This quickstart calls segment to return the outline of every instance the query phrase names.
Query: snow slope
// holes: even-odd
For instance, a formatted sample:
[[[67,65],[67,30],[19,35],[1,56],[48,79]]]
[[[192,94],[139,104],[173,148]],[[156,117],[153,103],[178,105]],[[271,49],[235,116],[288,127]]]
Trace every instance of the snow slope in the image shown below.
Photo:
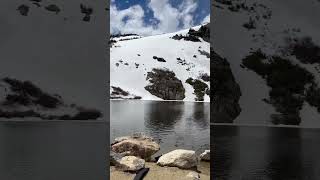
[[[131,38],[139,38],[137,39],[119,41],[121,39],[128,39],[128,37],[113,38],[111,39],[117,41],[110,49],[110,85],[112,86],[119,87],[133,95],[139,96],[144,100],[160,100],[162,99],[149,93],[144,87],[148,85],[149,81],[146,78],[148,72],[152,71],[153,68],[167,69],[173,71],[178,79],[181,80],[185,89],[185,96],[184,101],[195,101],[194,89],[190,84],[186,83],[187,78],[199,79],[199,75],[203,73],[210,75],[210,58],[200,54],[198,50],[210,52],[210,44],[201,39],[201,42],[195,42],[183,40],[175,40],[170,37],[179,34],[186,35],[190,29],[186,29],[178,32],[145,37],[141,37],[133,35]],[[163,58],[166,62],[160,62],[152,58],[155,56]],[[205,94],[204,101],[210,101],[209,96]],[[178,63],[177,58],[181,58],[183,62]],[[198,30],[201,26],[193,27],[194,30]],[[210,87],[210,83],[202,81],[205,83]]]
[[[101,1],[79,0],[57,0],[53,1],[45,0],[40,1],[40,7],[34,4],[35,1],[27,0],[11,1],[13,0],[3,0],[0,9],[0,52],[1,56],[0,65],[0,78],[9,77],[24,81],[30,81],[37,85],[46,92],[56,93],[61,95],[67,102],[79,104],[105,111],[106,107],[106,100],[100,97],[106,96],[106,83],[109,78],[106,73],[108,68],[106,47],[107,43],[105,40],[109,28],[106,20],[109,14],[105,9],[108,5],[107,2]],[[81,11],[80,4],[93,8],[93,13],[89,22],[83,21],[84,14]],[[22,5],[29,6],[28,16],[21,15],[17,9]],[[60,12],[57,13],[46,10],[46,7],[54,4],[60,8]]]
[[[243,58],[253,50],[260,49],[268,55],[283,55],[281,51],[285,45],[287,38],[309,36],[318,45],[320,45],[320,22],[318,18],[320,15],[320,2],[316,0],[308,0],[304,1],[294,0],[230,0],[215,0],[212,2],[213,16],[213,35],[213,50],[228,60],[236,80],[240,86],[242,95],[240,99],[241,112],[239,116],[235,119],[234,123],[239,124],[258,124],[262,125],[271,124],[270,116],[276,112],[275,108],[270,104],[266,103],[261,99],[268,98],[270,89],[265,80],[254,72],[245,68],[240,67]],[[314,122],[320,114],[312,107],[305,103],[300,113],[301,119],[301,125],[305,127],[311,127],[315,124],[320,127],[320,123]],[[303,67],[313,74],[318,85],[320,74],[316,72],[317,64],[302,64],[293,57],[288,57],[292,63]],[[250,7],[256,5],[253,10],[230,10],[229,2],[241,4],[242,3]],[[242,26],[248,22],[251,17],[255,22],[255,28],[250,30]]]

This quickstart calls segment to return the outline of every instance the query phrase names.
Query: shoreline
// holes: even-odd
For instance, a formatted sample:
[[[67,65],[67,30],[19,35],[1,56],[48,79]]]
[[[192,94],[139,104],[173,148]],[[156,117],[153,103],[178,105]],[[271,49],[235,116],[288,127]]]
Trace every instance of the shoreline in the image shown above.
[[[144,178],[144,180],[185,180],[188,173],[192,172],[196,172],[197,171],[190,170],[180,169],[176,167],[162,167],[155,164],[157,163],[151,162],[146,162],[146,163],[145,167],[150,168],[149,172],[147,174]],[[134,178],[136,174],[134,173],[125,172],[118,170],[113,166],[110,166],[110,179],[125,180],[132,179]],[[198,169],[200,177],[201,180],[210,180],[210,162],[203,162],[203,161],[199,163]]]

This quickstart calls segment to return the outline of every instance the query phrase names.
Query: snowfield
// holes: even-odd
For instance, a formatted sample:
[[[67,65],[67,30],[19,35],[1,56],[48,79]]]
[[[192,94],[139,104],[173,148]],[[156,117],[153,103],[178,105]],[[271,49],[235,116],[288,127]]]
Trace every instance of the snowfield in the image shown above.
[[[244,1],[214,0],[212,6],[214,12],[213,16],[214,22],[213,50],[221,56],[227,59],[229,63],[237,83],[240,85],[241,93],[242,94],[239,102],[241,109],[241,113],[234,121],[235,124],[251,124],[268,125],[272,124],[270,117],[274,114],[280,112],[270,103],[263,102],[263,99],[268,99],[271,88],[267,84],[265,79],[252,70],[242,67],[242,59],[253,51],[260,49],[268,56],[280,56],[290,60],[291,63],[305,69],[313,75],[319,88],[319,83],[320,73],[318,72],[320,59],[317,63],[302,63],[293,56],[284,53],[289,38],[294,40],[303,37],[311,37],[313,42],[319,46],[320,44],[320,22],[318,18],[320,14],[320,2],[315,0],[308,0],[304,1],[294,0],[290,1],[284,0],[254,0]],[[299,112],[301,119],[300,125],[304,127],[320,127],[319,118],[320,113],[315,106],[310,106],[308,102],[304,102],[302,107]]]
[[[149,92],[144,88],[151,83],[146,79],[147,73],[152,71],[152,69],[166,69],[174,72],[176,76],[182,83],[185,90],[185,97],[182,101],[195,101],[196,96],[193,87],[185,81],[189,78],[198,79],[201,74],[205,74],[210,75],[210,58],[200,53],[200,51],[204,51],[210,53],[210,44],[202,39],[201,42],[186,41],[185,39],[178,40],[170,38],[177,34],[187,35],[189,28],[178,32],[145,37],[142,37],[135,35],[123,37],[111,38],[111,40],[118,41],[112,45],[110,52],[110,86],[119,87],[132,95],[141,97],[142,100],[163,100]],[[209,102],[210,100],[209,96],[205,93],[204,101]],[[160,61],[154,58],[154,56],[165,59],[164,61]],[[195,30],[199,30],[200,26],[191,28]],[[203,81],[205,83],[206,83],[210,89],[210,83]],[[112,90],[110,87],[110,94]]]

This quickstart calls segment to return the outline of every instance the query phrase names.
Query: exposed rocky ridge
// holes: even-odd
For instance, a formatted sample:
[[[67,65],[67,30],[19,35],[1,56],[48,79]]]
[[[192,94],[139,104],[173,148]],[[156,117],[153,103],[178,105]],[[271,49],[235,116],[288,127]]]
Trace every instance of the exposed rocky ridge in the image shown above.
[[[210,69],[213,77],[211,80],[212,87],[211,92],[211,116],[214,123],[232,123],[235,118],[240,114],[241,110],[239,103],[240,95],[241,97],[241,92],[240,88],[235,79],[233,75],[229,64],[227,60],[221,57],[213,51],[211,51],[212,60]]]
[[[63,100],[59,95],[52,95],[45,92],[35,85],[29,81],[21,81],[16,79],[5,77],[0,82],[0,118],[23,118],[32,117],[49,120],[82,120],[97,119],[103,115],[98,110],[86,108],[73,104],[66,104]]]
[[[314,81],[314,75],[298,65],[293,63],[289,60],[281,57],[275,56],[268,57],[260,50],[258,50],[253,52],[249,55],[243,59],[243,65],[248,68],[252,70],[262,77],[266,80],[267,84],[271,89],[269,93],[269,99],[264,99],[264,101],[273,105],[279,114],[275,114],[271,115],[272,123],[276,124],[295,125],[299,125],[301,121],[300,112],[302,108],[304,101],[308,101],[310,105],[315,106],[319,109],[319,103],[315,103],[319,97],[320,92],[319,89]]]
[[[141,99],[141,96],[139,96],[131,94],[127,91],[126,91],[119,87],[111,86],[112,91],[110,95],[110,98],[113,99]]]
[[[198,79],[188,78],[186,81],[186,83],[190,84],[194,89],[194,93],[196,96],[195,101],[203,101],[204,99],[204,95],[207,94],[210,96],[210,89],[209,89],[207,84]]]
[[[181,80],[177,79],[174,72],[171,71],[166,69],[153,69],[152,71],[147,73],[147,78],[145,79],[150,81],[149,82],[151,83],[144,88],[152,94],[165,100],[183,100],[185,97],[185,89],[182,84]]]
[[[172,39],[179,40],[183,39],[187,41],[200,42],[202,41],[198,38],[202,38],[204,41],[209,42],[210,42],[210,25],[209,23],[205,25],[204,25],[199,28],[199,30],[195,30],[191,28],[186,35],[177,34],[172,37]]]

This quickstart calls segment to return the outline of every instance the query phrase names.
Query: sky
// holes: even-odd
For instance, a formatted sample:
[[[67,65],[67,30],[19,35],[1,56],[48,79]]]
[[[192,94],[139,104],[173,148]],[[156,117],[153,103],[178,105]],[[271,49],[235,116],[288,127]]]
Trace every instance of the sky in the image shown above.
[[[110,32],[113,34],[118,34],[133,33],[145,36],[174,32],[182,29],[186,29],[210,21],[210,0],[111,0],[110,15]]]

